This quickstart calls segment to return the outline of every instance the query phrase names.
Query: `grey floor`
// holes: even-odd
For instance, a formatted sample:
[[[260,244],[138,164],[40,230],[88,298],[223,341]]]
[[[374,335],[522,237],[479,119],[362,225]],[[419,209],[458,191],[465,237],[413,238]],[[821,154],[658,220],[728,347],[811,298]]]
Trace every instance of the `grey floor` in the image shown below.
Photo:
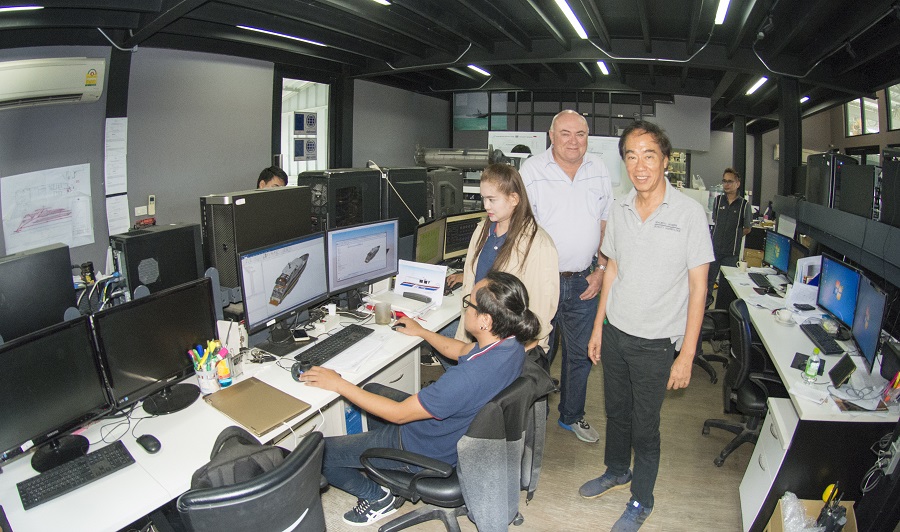
[[[668,392],[662,412],[662,452],[660,470],[655,490],[655,508],[642,530],[651,531],[737,531],[741,529],[740,505],[738,487],[752,452],[752,446],[744,445],[729,457],[721,468],[713,465],[713,459],[733,436],[728,432],[713,429],[708,437],[700,435],[704,419],[727,417],[722,412],[722,364],[714,364],[720,379],[717,384],[711,384],[707,374],[695,366],[690,385],[686,390]],[[600,443],[585,444],[556,425],[558,395],[552,395],[543,469],[534,499],[525,507],[523,496],[520,511],[525,519],[521,526],[509,528],[518,531],[607,531],[623,511],[630,496],[628,490],[622,490],[596,500],[584,500],[578,494],[579,485],[602,473],[604,420],[602,369],[597,365],[591,372],[587,401],[587,419],[601,434]],[[361,530],[342,523],[341,515],[355,504],[354,498],[336,489],[330,489],[322,496],[329,531]],[[438,521],[412,528],[423,531],[440,531],[445,529]],[[423,366],[422,382],[436,378],[436,368]],[[462,530],[475,531],[475,526],[465,518],[460,518]],[[394,516],[417,507],[406,503]],[[558,376],[560,363],[556,360],[550,372]],[[364,529],[376,530],[376,524]]]

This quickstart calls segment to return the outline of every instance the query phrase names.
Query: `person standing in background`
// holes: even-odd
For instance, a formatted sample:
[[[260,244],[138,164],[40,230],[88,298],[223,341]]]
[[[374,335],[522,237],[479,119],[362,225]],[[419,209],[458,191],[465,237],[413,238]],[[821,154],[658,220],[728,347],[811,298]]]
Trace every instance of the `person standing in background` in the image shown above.
[[[735,267],[740,259],[740,251],[744,236],[750,233],[752,222],[752,209],[748,202],[740,195],[741,185],[740,173],[729,167],[724,170],[722,181],[723,194],[716,197],[712,211],[712,217],[714,225],[712,231],[712,238],[715,260],[709,265],[708,280],[708,294],[711,294],[718,277],[721,265]]]

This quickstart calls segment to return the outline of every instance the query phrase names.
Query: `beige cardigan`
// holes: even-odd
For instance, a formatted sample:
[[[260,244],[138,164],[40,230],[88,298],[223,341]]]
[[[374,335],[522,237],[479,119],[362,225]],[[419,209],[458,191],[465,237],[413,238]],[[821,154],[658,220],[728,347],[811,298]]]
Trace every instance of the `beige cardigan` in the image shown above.
[[[551,321],[555,315],[559,298],[559,275],[558,254],[552,239],[546,231],[539,226],[527,257],[523,257],[526,242],[517,242],[521,247],[513,251],[506,266],[502,271],[513,274],[522,281],[529,295],[529,309],[534,312],[540,321],[541,327],[539,344],[547,351],[549,344],[549,335],[551,331]],[[461,290],[462,295],[470,293],[474,282],[474,273],[472,265],[478,252],[476,248],[484,224],[490,220],[484,219],[476,228],[470,241],[463,270],[463,282]],[[465,313],[462,312],[455,339],[471,343],[474,339],[466,332],[464,323]],[[524,268],[519,269],[524,260]]]

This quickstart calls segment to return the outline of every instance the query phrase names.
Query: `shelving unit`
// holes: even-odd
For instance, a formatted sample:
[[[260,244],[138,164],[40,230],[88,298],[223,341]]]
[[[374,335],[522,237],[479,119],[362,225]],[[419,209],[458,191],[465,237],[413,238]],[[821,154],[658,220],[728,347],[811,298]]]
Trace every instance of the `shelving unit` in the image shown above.
[[[672,151],[669,160],[669,164],[667,170],[668,177],[672,186],[677,186],[678,181],[681,181],[684,187],[690,188],[691,185],[689,177],[689,153],[681,151]]]

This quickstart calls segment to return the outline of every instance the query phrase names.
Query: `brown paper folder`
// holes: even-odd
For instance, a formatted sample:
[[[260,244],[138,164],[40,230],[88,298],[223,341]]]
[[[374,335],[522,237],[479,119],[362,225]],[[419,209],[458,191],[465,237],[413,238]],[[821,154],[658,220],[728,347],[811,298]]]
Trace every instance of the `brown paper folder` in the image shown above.
[[[253,377],[245,380],[204,397],[205,401],[259,437],[309,409],[310,405]]]

